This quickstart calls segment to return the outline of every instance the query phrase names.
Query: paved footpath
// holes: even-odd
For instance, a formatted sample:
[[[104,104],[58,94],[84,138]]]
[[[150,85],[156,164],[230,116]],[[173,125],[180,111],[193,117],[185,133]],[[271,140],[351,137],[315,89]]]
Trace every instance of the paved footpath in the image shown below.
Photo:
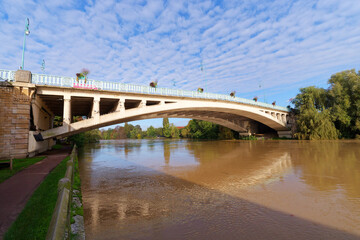
[[[70,153],[71,149],[67,148],[62,150],[53,150],[40,154],[43,155],[47,155],[47,157],[41,161],[34,164],[23,170],[1,183],[0,184],[0,239],[2,239],[3,235],[15,220],[23,209],[33,193],[48,174],[52,170]]]

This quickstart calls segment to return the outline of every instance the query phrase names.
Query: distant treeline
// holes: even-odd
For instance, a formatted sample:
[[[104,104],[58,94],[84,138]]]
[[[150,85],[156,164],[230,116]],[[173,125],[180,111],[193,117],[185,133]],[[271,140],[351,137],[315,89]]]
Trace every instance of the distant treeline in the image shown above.
[[[101,130],[97,129],[74,135],[69,137],[68,140],[75,143],[80,147],[87,143],[93,143],[97,142],[101,139],[107,140],[116,139],[124,139],[129,138],[133,139],[154,138],[162,137],[165,138],[174,138],[209,139],[231,139],[238,138],[238,133],[227,128],[210,122],[198,120],[190,120],[187,126],[178,128],[174,124],[170,124],[168,118],[163,118],[163,127],[155,128],[152,126],[148,127],[146,131],[143,131],[140,125],[135,125],[125,123],[125,127],[119,126],[105,130]]]
[[[119,126],[105,130],[97,131],[96,132],[100,137],[100,139],[121,139],[130,138],[134,139],[151,138],[163,137],[166,138],[181,138],[204,139],[232,139],[237,137],[237,133],[229,129],[210,122],[198,120],[190,120],[187,126],[180,128],[176,127],[174,124],[170,124],[168,118],[163,118],[163,127],[156,128],[152,126],[148,127],[144,132],[139,125],[134,126],[134,125],[126,123],[124,127]]]

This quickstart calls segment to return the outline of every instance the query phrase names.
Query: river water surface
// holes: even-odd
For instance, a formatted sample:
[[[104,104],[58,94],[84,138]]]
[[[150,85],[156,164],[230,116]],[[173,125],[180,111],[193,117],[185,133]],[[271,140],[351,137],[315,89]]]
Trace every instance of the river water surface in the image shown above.
[[[360,239],[360,141],[204,141],[198,142],[182,140],[114,140],[86,146],[80,154],[80,173],[82,184],[86,239],[273,239]]]

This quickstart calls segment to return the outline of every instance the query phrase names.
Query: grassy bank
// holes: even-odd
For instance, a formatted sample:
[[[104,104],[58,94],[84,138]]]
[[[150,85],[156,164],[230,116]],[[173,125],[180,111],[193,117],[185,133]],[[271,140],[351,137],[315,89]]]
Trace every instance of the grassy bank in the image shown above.
[[[41,156],[37,157],[20,159],[13,159],[13,168],[11,171],[10,168],[4,168],[0,169],[0,183],[4,181],[23,169],[40,161],[44,159],[46,157],[44,156]],[[6,162],[4,161],[0,161],[1,162]],[[8,162],[8,160],[5,161]]]
[[[54,170],[49,173],[49,174],[36,190],[27,203],[24,209],[20,214],[16,220],[8,230],[4,237],[5,240],[10,239],[45,239],[51,219],[57,199],[58,195],[58,181],[64,177],[66,169],[66,163],[70,157],[66,157]]]

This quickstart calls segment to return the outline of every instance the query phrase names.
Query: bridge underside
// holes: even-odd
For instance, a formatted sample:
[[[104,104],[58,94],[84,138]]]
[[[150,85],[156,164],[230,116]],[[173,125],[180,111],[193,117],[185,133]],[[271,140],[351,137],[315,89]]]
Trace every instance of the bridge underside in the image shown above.
[[[258,128],[259,122],[278,132],[286,132],[288,135],[287,118],[287,113],[281,112],[277,112],[266,109],[262,109],[244,105],[217,101],[207,101],[176,99],[167,100],[162,98],[131,96],[116,97],[107,95],[95,97],[79,96],[53,95],[41,94],[42,91],[39,91],[38,97],[52,114],[52,116],[63,116],[63,126],[47,130],[42,132],[43,138],[47,139],[55,137],[63,137],[90,130],[102,127],[125,122],[155,118],[185,118],[203,120],[211,122],[227,127],[244,135],[251,135],[259,132]],[[81,121],[75,122],[73,116],[81,116],[85,118]]]

